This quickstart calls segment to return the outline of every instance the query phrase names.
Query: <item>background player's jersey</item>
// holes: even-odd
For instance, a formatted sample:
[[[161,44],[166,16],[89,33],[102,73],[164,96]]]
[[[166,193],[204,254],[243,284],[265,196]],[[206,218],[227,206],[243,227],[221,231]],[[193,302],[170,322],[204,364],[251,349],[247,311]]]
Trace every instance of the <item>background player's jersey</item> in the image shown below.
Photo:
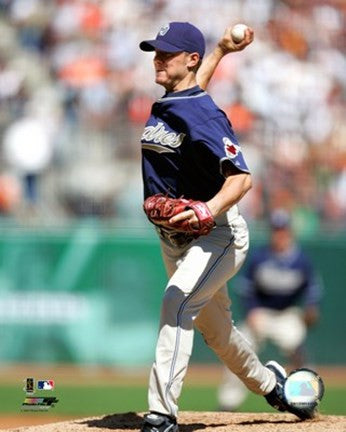
[[[168,93],[153,104],[150,117],[146,125],[141,139],[142,145],[142,168],[145,198],[157,193],[163,193],[173,197],[178,197],[182,196],[198,200],[207,201],[213,197],[221,188],[224,182],[223,170],[226,163],[231,163],[242,172],[249,172],[231,125],[224,112],[217,107],[209,95],[197,86],[180,92]]]
[[[283,254],[278,254],[273,252],[270,247],[264,247],[257,250],[251,256],[243,276],[239,292],[242,298],[246,311],[256,307],[261,307],[279,310],[301,303],[305,306],[319,303],[321,296],[321,282],[314,272],[310,261],[298,246],[294,246],[291,250]]]

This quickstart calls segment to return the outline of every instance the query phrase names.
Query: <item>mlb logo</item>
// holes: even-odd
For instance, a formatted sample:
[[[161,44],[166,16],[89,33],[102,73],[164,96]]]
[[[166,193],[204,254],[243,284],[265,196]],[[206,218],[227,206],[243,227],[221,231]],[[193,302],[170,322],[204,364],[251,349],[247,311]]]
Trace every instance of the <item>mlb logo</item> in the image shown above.
[[[52,380],[38,380],[37,383],[37,389],[40,390],[53,390],[54,388],[54,381]]]

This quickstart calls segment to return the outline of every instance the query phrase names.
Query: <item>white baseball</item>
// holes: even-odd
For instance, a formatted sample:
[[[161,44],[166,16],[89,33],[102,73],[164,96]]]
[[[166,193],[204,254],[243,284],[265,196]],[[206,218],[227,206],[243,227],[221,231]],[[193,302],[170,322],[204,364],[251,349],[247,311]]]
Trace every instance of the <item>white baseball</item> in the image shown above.
[[[241,42],[244,39],[245,35],[245,31],[248,27],[247,25],[243,24],[237,24],[232,28],[231,33],[231,35],[234,42],[237,43]]]

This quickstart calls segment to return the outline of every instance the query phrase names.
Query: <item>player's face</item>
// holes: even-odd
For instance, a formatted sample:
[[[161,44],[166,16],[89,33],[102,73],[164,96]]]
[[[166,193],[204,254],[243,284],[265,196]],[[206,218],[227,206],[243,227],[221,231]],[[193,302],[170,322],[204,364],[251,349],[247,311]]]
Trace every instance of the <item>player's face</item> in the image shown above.
[[[155,82],[165,87],[167,91],[172,91],[176,90],[179,83],[187,76],[189,72],[189,68],[191,61],[191,55],[185,52],[172,53],[156,50],[154,58],[155,78]]]
[[[293,238],[291,230],[286,228],[282,228],[284,229],[273,229],[271,233],[271,243],[272,247],[275,251],[279,253],[284,252],[289,249],[292,245],[293,241]]]

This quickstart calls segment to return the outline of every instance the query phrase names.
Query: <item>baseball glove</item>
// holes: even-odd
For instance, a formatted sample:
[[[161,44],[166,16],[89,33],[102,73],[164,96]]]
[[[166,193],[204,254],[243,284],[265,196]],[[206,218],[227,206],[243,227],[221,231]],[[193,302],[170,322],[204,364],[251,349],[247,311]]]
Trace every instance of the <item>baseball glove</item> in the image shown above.
[[[209,209],[205,203],[201,201],[195,201],[190,199],[180,198],[171,198],[161,194],[157,194],[147,198],[143,205],[144,210],[149,220],[154,224],[169,230],[192,234],[196,237],[203,235],[207,235],[213,228],[215,224],[214,219]],[[180,213],[190,209],[194,211],[199,222],[198,227],[191,225],[187,219],[172,224],[168,222],[172,217]]]

